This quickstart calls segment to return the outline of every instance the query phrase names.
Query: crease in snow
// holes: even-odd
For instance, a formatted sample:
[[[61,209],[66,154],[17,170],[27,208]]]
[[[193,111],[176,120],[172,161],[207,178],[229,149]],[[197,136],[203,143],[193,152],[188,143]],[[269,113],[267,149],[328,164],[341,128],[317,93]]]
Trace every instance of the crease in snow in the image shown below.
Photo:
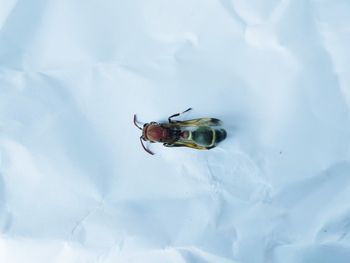
[[[206,164],[209,174],[209,179],[215,193],[222,192],[227,192],[232,196],[247,201],[260,201],[267,200],[270,192],[270,187],[262,176],[262,172],[255,162],[246,155],[238,152],[225,152],[218,154],[217,152],[215,156],[211,156],[206,160]],[[221,166],[220,162],[230,164],[227,166]]]
[[[0,37],[2,29],[6,23],[6,22],[10,17],[14,10],[16,5],[17,5],[19,0],[1,0],[0,3],[1,8],[0,9]]]
[[[347,186],[344,182],[350,181],[350,177],[347,176],[347,172],[350,172],[350,161],[340,161],[340,162],[332,164],[327,169],[320,173],[312,176],[308,178],[305,178],[289,185],[285,188],[280,190],[280,192],[273,198],[283,202],[285,208],[291,209],[290,205],[296,205],[301,204],[301,201],[306,199],[309,196],[316,194],[323,187],[328,187],[330,190],[335,189],[338,191],[342,190],[346,191],[348,190]],[[331,190],[327,193],[330,195],[325,201],[329,202],[332,198]],[[297,191],[298,195],[294,195],[295,191]]]
[[[220,0],[221,3],[229,14],[237,21],[238,20],[243,27],[243,28],[247,28],[253,26],[263,25],[276,23],[283,15],[285,11],[289,6],[290,0],[272,0],[264,2],[260,1]]]
[[[75,224],[70,233],[69,240],[75,240],[74,236],[76,235],[76,230],[77,232],[79,228],[83,228],[83,224],[86,222],[89,217],[101,209],[104,205],[104,198],[102,198],[100,202],[93,208],[88,211],[81,219],[77,220],[76,224]],[[84,240],[79,240],[80,243],[84,243]]]
[[[2,158],[1,149],[0,152],[0,235],[5,234],[10,231],[13,221],[13,217],[8,207],[6,197],[6,187],[3,175],[2,174]]]
[[[337,79],[337,86],[340,92],[343,96],[340,97],[344,100],[344,101],[348,109],[350,109],[350,89],[348,84],[350,83],[349,73],[350,71],[344,68],[339,62],[339,58],[334,48],[332,48],[332,43],[333,42],[328,39],[332,39],[332,35],[331,35],[327,32],[325,32],[324,27],[318,23],[318,31],[319,37],[321,40],[322,45],[323,49],[327,54],[331,64],[331,66],[335,75]],[[334,30],[335,29],[330,30],[333,32]]]
[[[210,179],[210,185],[212,186],[215,198],[220,192],[220,191],[224,190],[219,179],[217,177],[213,172],[209,163],[208,159],[206,159],[206,164],[207,166]]]
[[[238,261],[224,257],[219,256],[211,254],[211,253],[197,247],[187,246],[189,247],[181,247],[175,246],[177,247],[171,247],[171,249],[173,249],[179,253],[183,258],[186,262],[198,262],[209,263],[213,262],[228,263],[238,263]]]
[[[321,243],[330,242],[342,242],[346,243],[350,241],[350,235],[349,237],[350,229],[350,210],[346,209],[346,211],[341,211],[338,213],[336,213],[326,220],[323,224],[323,225],[318,232],[315,237],[315,242],[323,242]]]
[[[219,0],[220,3],[224,9],[228,14],[234,21],[234,22],[238,23],[238,24],[243,30],[247,25],[248,24],[244,20],[237,12],[232,1],[233,0]]]
[[[268,19],[268,23],[273,24],[274,24],[278,23],[283,16],[286,11],[288,8],[291,1],[292,0],[280,0],[278,5],[276,5]]]
[[[293,55],[288,48],[282,45],[276,33],[276,26],[281,18],[288,8],[291,0],[281,0],[273,9],[267,19],[258,23],[252,23],[246,26],[244,33],[244,38],[246,42],[254,47],[265,49],[270,49],[278,51],[282,53],[287,59],[295,64],[295,59]]]
[[[46,4],[47,4],[45,0],[38,0],[33,2],[21,1],[22,0],[14,1],[10,0],[5,7],[3,12],[8,14],[4,14],[2,24],[0,24],[0,37],[1,35],[4,41],[5,38],[4,44],[0,42],[3,46],[2,48],[12,55],[12,60],[17,60],[17,67],[23,66],[21,59],[23,59],[28,55],[25,52],[25,47],[31,46],[32,43],[36,36],[36,34],[40,27],[42,23],[42,17],[45,12]],[[21,21],[19,23],[15,20],[20,17]],[[13,48],[20,52],[14,52]],[[10,42],[10,45],[4,45],[9,42]],[[11,26],[11,29],[8,28]]]

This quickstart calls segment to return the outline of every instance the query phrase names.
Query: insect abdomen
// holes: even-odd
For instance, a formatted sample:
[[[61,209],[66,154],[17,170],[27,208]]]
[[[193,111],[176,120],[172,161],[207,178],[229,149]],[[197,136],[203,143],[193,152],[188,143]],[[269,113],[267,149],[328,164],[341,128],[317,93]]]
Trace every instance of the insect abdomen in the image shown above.
[[[218,143],[222,141],[226,138],[227,134],[225,130],[223,129],[216,129],[215,131],[216,135],[216,139],[215,143]]]
[[[200,127],[192,132],[192,140],[196,142],[198,144],[204,146],[212,146],[215,134],[214,133],[212,128],[202,126],[204,127]]]
[[[215,146],[215,144],[225,139],[226,137],[226,131],[223,129],[215,129],[211,127],[203,126],[191,132],[191,139],[199,145],[211,148]]]

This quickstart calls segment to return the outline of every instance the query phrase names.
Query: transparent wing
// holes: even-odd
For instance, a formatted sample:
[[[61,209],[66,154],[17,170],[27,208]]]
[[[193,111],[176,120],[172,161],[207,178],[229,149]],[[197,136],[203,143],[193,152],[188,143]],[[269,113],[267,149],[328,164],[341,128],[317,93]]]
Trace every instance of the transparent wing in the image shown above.
[[[199,119],[195,119],[184,121],[173,121],[173,123],[183,127],[188,127],[205,126],[218,126],[222,125],[222,121],[218,120],[220,119],[212,118],[197,118]]]
[[[201,146],[192,141],[188,140],[181,139],[175,142],[170,144],[168,143],[163,144],[164,146],[169,147],[186,147],[201,150],[206,150],[211,148]]]

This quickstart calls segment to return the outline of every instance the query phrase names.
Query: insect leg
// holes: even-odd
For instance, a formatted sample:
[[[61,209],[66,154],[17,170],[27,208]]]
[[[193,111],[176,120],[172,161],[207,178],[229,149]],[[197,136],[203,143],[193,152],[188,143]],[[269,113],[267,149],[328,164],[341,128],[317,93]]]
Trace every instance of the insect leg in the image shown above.
[[[153,155],[155,154],[144,146],[143,141],[144,140],[142,136],[141,135],[140,140],[141,144],[144,150],[148,153],[152,155]]]
[[[143,129],[137,124],[137,121],[138,123],[137,118],[135,113],[134,116],[133,121],[135,126],[141,130]]]
[[[168,119],[169,123],[173,122],[172,121],[171,118],[179,116],[184,113],[185,113],[189,111],[193,109],[192,108],[188,108],[188,109],[180,113],[178,113],[171,115]]]

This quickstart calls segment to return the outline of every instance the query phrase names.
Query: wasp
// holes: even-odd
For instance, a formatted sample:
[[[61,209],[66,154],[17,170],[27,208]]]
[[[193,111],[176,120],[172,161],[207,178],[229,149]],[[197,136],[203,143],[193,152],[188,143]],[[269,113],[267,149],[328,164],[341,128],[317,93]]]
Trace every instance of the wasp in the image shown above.
[[[219,119],[213,118],[201,118],[182,121],[171,119],[191,110],[191,107],[183,112],[174,114],[168,117],[168,123],[160,123],[152,121],[152,122],[143,124],[143,127],[138,125],[136,114],[134,114],[134,120],[133,118],[134,125],[142,131],[142,135],[140,137],[140,141],[143,148],[146,152],[152,155],[155,153],[145,147],[143,141],[147,141],[153,143],[163,143],[164,146],[169,147],[187,147],[202,150],[208,150],[214,148],[217,144],[225,139],[227,134],[225,129],[221,128],[222,123]]]

